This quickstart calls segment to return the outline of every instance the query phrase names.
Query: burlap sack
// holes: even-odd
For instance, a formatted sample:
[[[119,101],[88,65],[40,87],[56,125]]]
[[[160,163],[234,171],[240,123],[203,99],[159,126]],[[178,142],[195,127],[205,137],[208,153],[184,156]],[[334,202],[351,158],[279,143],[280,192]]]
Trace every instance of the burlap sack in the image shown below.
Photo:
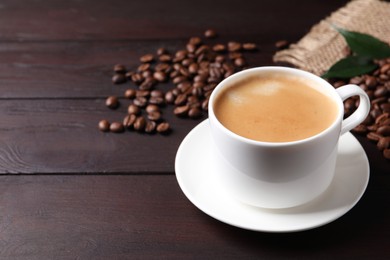
[[[314,73],[320,75],[326,71],[336,62],[344,56],[343,50],[347,45],[344,39],[331,25],[332,24],[338,27],[353,31],[369,34],[386,42],[390,42],[390,3],[377,0],[356,0],[350,2],[345,6],[336,11],[316,25],[311,28],[310,32],[295,44],[291,44],[288,49],[277,52],[273,57],[275,62],[287,62],[297,67]]]

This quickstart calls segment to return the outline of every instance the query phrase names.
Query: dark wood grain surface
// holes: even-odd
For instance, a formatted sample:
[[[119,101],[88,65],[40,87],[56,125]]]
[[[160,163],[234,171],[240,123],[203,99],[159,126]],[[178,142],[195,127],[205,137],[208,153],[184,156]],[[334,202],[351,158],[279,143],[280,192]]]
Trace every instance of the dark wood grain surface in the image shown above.
[[[367,190],[361,201],[349,212],[338,220],[319,228],[303,232],[284,234],[273,234],[248,231],[230,226],[213,219],[200,211],[188,201],[178,186],[174,171],[174,161],[178,146],[187,133],[202,120],[185,120],[176,118],[169,107],[164,112],[164,117],[172,124],[173,130],[169,136],[156,135],[151,136],[127,132],[123,134],[106,134],[96,130],[99,119],[121,120],[124,114],[126,102],[116,111],[108,110],[103,103],[108,95],[121,95],[128,85],[112,85],[111,78],[113,64],[122,63],[134,70],[138,65],[140,56],[161,47],[173,50],[182,49],[190,36],[201,36],[206,28],[215,28],[221,37],[210,42],[247,41],[258,43],[260,51],[247,56],[250,66],[270,65],[275,51],[274,43],[281,39],[297,41],[317,22],[348,2],[340,0],[324,1],[285,1],[279,0],[243,1],[150,1],[35,0],[31,1],[2,0],[0,4],[0,259],[187,259],[388,259],[390,255],[390,181],[389,164],[376,149],[374,144],[362,137],[358,137],[370,160],[371,179]],[[164,89],[173,87],[168,83],[160,86]]]

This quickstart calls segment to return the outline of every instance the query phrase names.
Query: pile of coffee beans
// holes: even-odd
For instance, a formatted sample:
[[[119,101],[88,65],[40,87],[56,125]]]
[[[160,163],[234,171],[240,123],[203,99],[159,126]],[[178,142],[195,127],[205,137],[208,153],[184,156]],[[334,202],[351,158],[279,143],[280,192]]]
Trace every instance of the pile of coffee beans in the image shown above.
[[[172,52],[164,48],[158,48],[155,53],[147,53],[139,58],[140,65],[134,70],[128,70],[125,65],[118,64],[113,67],[114,74],[111,81],[115,84],[123,84],[127,82],[133,83],[133,87],[128,88],[123,94],[124,98],[130,100],[127,113],[122,122],[109,122],[105,119],[100,121],[98,125],[100,130],[106,132],[120,133],[126,130],[149,133],[159,133],[166,134],[170,132],[171,127],[162,117],[164,107],[170,104],[176,117],[197,119],[202,117],[205,112],[207,114],[209,98],[212,92],[219,82],[236,72],[247,68],[247,63],[243,53],[257,51],[257,44],[232,41],[225,43],[206,44],[206,40],[217,37],[215,30],[209,29],[204,32],[204,37],[191,37],[186,44],[185,48]],[[111,109],[117,109],[119,105],[119,97],[111,96],[106,99],[106,106]],[[158,84],[167,82],[173,83],[174,87],[166,91],[158,89]]]
[[[376,61],[379,68],[372,73],[351,78],[347,81],[336,81],[332,83],[336,88],[349,83],[358,85],[366,92],[370,99],[371,103],[371,110],[368,116],[363,123],[355,128],[351,131],[357,134],[364,135],[370,140],[376,143],[378,149],[383,152],[383,156],[387,159],[390,159],[390,58],[382,60]],[[349,115],[358,107],[358,98],[353,97],[348,99],[344,103],[344,108],[345,116]]]

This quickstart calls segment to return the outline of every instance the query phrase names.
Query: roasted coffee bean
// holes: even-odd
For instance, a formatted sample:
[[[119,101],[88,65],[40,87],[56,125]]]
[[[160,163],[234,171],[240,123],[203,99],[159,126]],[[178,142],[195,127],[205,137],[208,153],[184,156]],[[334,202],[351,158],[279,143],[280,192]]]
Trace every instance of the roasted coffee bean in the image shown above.
[[[200,97],[203,95],[203,91],[201,87],[200,88],[198,87],[193,87],[191,93],[193,96]]]
[[[366,93],[371,101],[372,100],[375,98],[374,95],[374,91],[370,90],[367,90]]]
[[[188,105],[184,105],[182,106],[178,106],[173,110],[175,111],[173,111],[176,116],[183,117],[188,115],[188,110],[189,112],[190,108]]]
[[[377,85],[377,81],[375,77],[371,76],[367,76],[365,80],[365,84],[366,84],[368,88],[373,88]]]
[[[153,74],[151,70],[146,70],[141,73],[142,77],[146,79],[149,78],[153,77]]]
[[[390,146],[390,137],[384,137],[380,138],[377,144],[377,148],[380,150],[388,149]]]
[[[177,107],[178,106],[184,105],[187,99],[187,95],[185,94],[179,94],[175,99],[174,103]]]
[[[174,84],[178,84],[182,82],[187,80],[187,78],[183,76],[178,76],[174,78],[173,81]]]
[[[143,82],[140,84],[139,89],[142,90],[150,90],[155,86],[156,82],[153,78],[148,78],[150,79],[147,79]]]
[[[196,46],[202,43],[202,41],[200,37],[191,37],[188,42],[188,43]]]
[[[196,119],[201,117],[202,113],[202,112],[198,107],[195,107],[191,108],[188,112],[188,116],[191,118]]]
[[[367,126],[367,129],[372,132],[376,132],[378,127],[378,126],[374,124],[372,125]]]
[[[286,40],[280,40],[275,43],[275,47],[278,49],[284,49],[288,47],[289,46],[289,42]]]
[[[379,77],[380,81],[382,82],[386,81],[390,79],[389,75],[384,74],[380,74]]]
[[[175,71],[179,71],[182,66],[180,63],[175,63],[173,64],[173,68]]]
[[[202,67],[200,68],[199,69],[196,76],[193,79],[194,82],[201,81],[205,82],[206,81],[208,76],[209,76],[209,66],[203,68]]]
[[[185,50],[180,50],[176,52],[175,55],[175,62],[179,62],[186,58],[187,55],[187,51]]]
[[[384,136],[381,136],[381,135],[374,132],[371,132],[367,134],[367,138],[372,141],[376,141],[374,142],[380,141],[378,140]]]
[[[384,103],[380,105],[381,110],[385,113],[390,113],[390,105],[389,101],[386,103]]]
[[[133,100],[133,104],[137,106],[142,108],[146,106],[148,102],[148,100],[144,97],[138,97]]]
[[[207,38],[213,38],[217,37],[217,34],[215,30],[213,29],[209,29],[204,32],[204,36]]]
[[[367,126],[367,125],[371,125],[374,121],[374,120],[371,115],[368,115],[366,118],[361,124]]]
[[[187,97],[187,103],[190,104],[199,102],[199,98],[197,96],[191,95]]]
[[[114,74],[112,78],[112,82],[115,84],[119,84],[123,83],[127,81],[126,76],[123,74],[115,73],[117,74]]]
[[[189,65],[193,63],[194,63],[194,59],[190,58],[185,58],[187,59],[184,59],[181,63],[182,66],[178,67],[179,72],[182,68],[183,69],[182,65],[183,66],[187,68],[188,68]]]
[[[174,89],[171,90],[171,91],[175,97],[179,95],[180,94],[180,90],[176,88]]]
[[[374,95],[376,97],[385,97],[387,95],[388,91],[386,87],[382,86],[380,87],[379,87],[375,90]]]
[[[390,159],[390,149],[384,149],[383,151],[383,155],[386,159]]]
[[[365,83],[361,83],[360,85],[359,83],[359,86],[362,90],[367,91],[368,91],[368,87]]]
[[[226,58],[225,60],[225,56],[221,55],[217,55],[215,58],[215,62],[221,63],[221,65],[224,61],[225,63]]]
[[[227,48],[226,47],[224,44],[216,44],[212,47],[213,51],[218,52],[225,52]]]
[[[207,76],[203,75],[196,75],[193,79],[194,82],[206,82],[207,80]]]
[[[381,115],[381,113],[380,109],[377,109],[375,108],[370,111],[370,115],[375,119]]]
[[[131,71],[128,71],[128,73],[127,71],[125,75],[126,79],[131,80],[132,75],[136,72]]]
[[[205,83],[201,81],[196,81],[198,82],[194,82],[193,85],[194,88],[203,88],[205,85]]]
[[[140,107],[137,106],[133,104],[130,104],[128,107],[128,114],[131,114],[138,115],[142,112],[141,111]]]
[[[351,98],[347,99],[344,103],[344,108],[347,110],[352,110],[356,108],[355,104],[355,100]]]
[[[229,59],[234,61],[236,59],[241,58],[243,57],[242,53],[238,52],[230,52],[228,58],[229,56]]]
[[[114,72],[116,73],[125,74],[126,72],[127,71],[125,66],[121,64],[116,64],[113,69]]]
[[[156,52],[158,56],[160,56],[164,54],[168,54],[168,52],[165,48],[161,47],[162,48],[158,48]]]
[[[124,131],[124,127],[122,123],[118,122],[114,122],[110,124],[110,131],[114,133],[120,133]]]
[[[161,71],[156,71],[155,73],[154,71],[153,78],[160,82],[163,82],[167,80],[167,77],[165,73]]]
[[[234,74],[234,71],[227,71],[224,75],[225,79],[226,78]]]
[[[363,78],[359,76],[356,76],[352,78],[351,77],[350,82],[351,84],[355,84],[358,85],[362,83],[363,79]]]
[[[203,89],[205,92],[208,92],[213,90],[217,85],[217,84],[210,83],[210,84],[204,86]]]
[[[147,55],[142,55],[144,56],[140,57],[140,62],[144,63],[148,63],[153,61],[154,59],[154,55],[152,54],[145,54]]]
[[[149,102],[151,104],[159,105],[160,106],[164,104],[165,102],[164,103],[164,98],[162,97],[150,97]]]
[[[187,105],[191,107],[189,108],[198,107],[196,108],[201,108],[202,105],[201,104],[198,97],[196,96],[189,96],[187,99]]]
[[[220,78],[222,75],[221,70],[218,68],[214,67],[210,67],[209,70],[209,74],[211,78]]]
[[[187,78],[188,78],[192,75],[191,74],[188,70],[189,69],[182,67],[184,68],[182,68],[179,70],[180,74]]]
[[[214,77],[210,76],[207,80],[208,83],[217,83],[221,80],[220,79],[219,77]]]
[[[133,99],[136,95],[136,90],[134,89],[127,89],[124,94],[124,97],[128,99]]]
[[[242,67],[246,65],[246,63],[245,59],[241,57],[242,58],[238,58],[234,60],[234,64],[239,67]]]
[[[160,63],[155,66],[155,71],[164,71],[164,72],[168,70],[170,66],[169,64],[165,63]]]
[[[367,129],[366,125],[361,124],[359,125],[353,129],[352,128],[352,132],[358,134],[362,135],[367,133],[368,129]]]
[[[382,124],[385,120],[389,118],[389,113],[384,113],[380,115],[381,116],[376,117],[375,122],[376,125],[382,125]]]
[[[247,51],[252,51],[257,50],[257,45],[254,43],[243,43],[242,46],[243,49]]]
[[[170,127],[169,123],[165,122],[163,122],[159,124],[158,125],[156,129],[158,133],[165,134],[169,133],[170,129]]]
[[[230,63],[224,62],[222,65],[223,69],[226,71],[234,71],[235,69],[235,67]]]
[[[390,126],[385,125],[383,126],[378,127],[377,131],[376,132],[381,135],[384,136],[390,136]]]
[[[189,81],[185,81],[183,82],[178,84],[177,87],[180,91],[182,93],[186,92],[190,87],[191,89],[191,83]]]
[[[110,129],[110,123],[106,120],[102,120],[100,121],[99,122],[98,127],[100,131],[104,132],[108,132]]]
[[[154,104],[150,104],[148,105],[147,105],[146,109],[145,109],[147,113],[158,112],[160,112],[160,110],[159,106],[158,106]]]
[[[135,121],[133,126],[134,130],[141,132],[145,130],[146,122],[145,118],[141,116],[137,117]]]
[[[389,118],[385,119],[385,120],[381,122],[381,126],[390,126],[390,118]]]
[[[136,97],[149,97],[151,92],[148,90],[136,90]]]
[[[390,63],[383,65],[380,69],[380,73],[384,74],[387,73],[388,70],[389,72],[390,68]]]
[[[206,99],[202,102],[202,108],[204,111],[208,111],[209,98],[208,100],[208,98]]]
[[[159,59],[161,62],[168,63],[172,61],[172,56],[168,54],[164,54],[160,56],[159,55]]]
[[[147,121],[145,127],[145,132],[150,134],[155,132],[157,124],[155,123],[157,122],[151,121]]]
[[[193,44],[188,44],[187,43],[186,48],[189,53],[194,53],[196,49],[196,46]]]
[[[147,118],[152,121],[157,121],[161,120],[162,116],[161,117],[161,112],[157,111],[151,111],[153,112],[148,112],[147,117]]]
[[[134,114],[130,114],[126,116],[125,117],[123,120],[123,124],[125,128],[129,129],[129,130],[133,128],[134,123],[136,120],[137,116]]]
[[[210,91],[205,91],[204,95],[207,99],[208,98],[211,96],[213,90],[208,90]]]
[[[195,55],[199,56],[200,55],[203,53],[207,52],[210,48],[210,47],[206,45],[202,45],[195,51]],[[201,60],[203,60],[202,58]]]
[[[164,97],[164,92],[160,90],[153,90],[150,92],[150,96],[153,97]]]
[[[109,96],[106,100],[106,106],[112,109],[114,109],[118,108],[120,103],[119,104],[119,99],[115,96]]]
[[[138,72],[143,72],[149,70],[151,66],[150,63],[144,63],[140,65],[137,69]]]
[[[167,93],[166,91],[165,98],[166,103],[170,104],[174,103],[175,97],[171,91],[168,91]]]
[[[192,74],[196,74],[199,68],[198,64],[196,63],[191,63],[188,67],[188,72]]]
[[[144,79],[141,74],[137,73],[135,73],[131,76],[131,80],[137,85],[141,84]]]
[[[360,101],[360,99],[357,99],[355,102],[355,106],[358,107],[359,107]]]

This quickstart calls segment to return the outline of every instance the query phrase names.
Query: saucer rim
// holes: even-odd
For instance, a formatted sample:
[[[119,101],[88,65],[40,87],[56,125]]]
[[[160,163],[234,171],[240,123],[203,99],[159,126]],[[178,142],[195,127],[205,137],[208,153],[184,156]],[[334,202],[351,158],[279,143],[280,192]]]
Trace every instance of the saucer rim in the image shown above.
[[[362,159],[365,166],[364,177],[364,183],[359,191],[359,195],[354,198],[354,201],[342,210],[325,221],[320,222],[315,225],[308,225],[303,227],[278,229],[274,228],[254,227],[232,221],[226,216],[216,214],[216,211],[208,210],[207,207],[203,206],[200,200],[188,190],[179,169],[179,160],[183,153],[182,151],[187,144],[202,127],[210,127],[207,126],[209,119],[205,119],[193,128],[184,138],[178,148],[175,159],[175,175],[180,188],[189,201],[201,211],[213,218],[223,223],[239,228],[258,232],[281,233],[286,233],[303,231],[313,229],[330,223],[341,217],[351,210],[360,200],[366,191],[369,181],[370,175],[370,171],[368,157],[360,143],[349,131],[343,135],[350,135],[357,146],[361,155],[363,155]],[[274,211],[273,214],[278,215],[277,210],[260,208],[255,206],[249,205],[236,201],[235,202],[240,204],[240,207],[248,207],[257,209],[261,210],[269,210]],[[296,210],[298,214],[303,205],[290,208]],[[262,214],[261,212],[256,214]]]

